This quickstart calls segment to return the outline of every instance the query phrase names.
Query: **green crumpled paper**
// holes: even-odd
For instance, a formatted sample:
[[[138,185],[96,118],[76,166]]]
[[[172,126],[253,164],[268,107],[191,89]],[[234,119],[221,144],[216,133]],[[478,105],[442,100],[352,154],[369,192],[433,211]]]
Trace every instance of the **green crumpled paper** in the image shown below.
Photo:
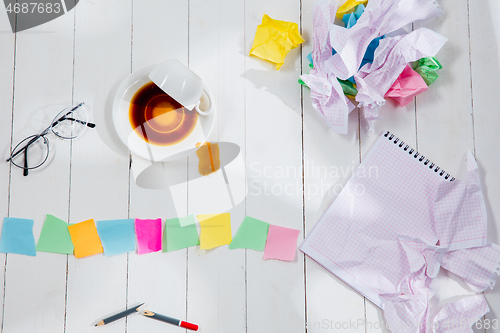
[[[435,81],[438,77],[437,70],[442,69],[442,66],[436,57],[425,57],[427,58],[422,58],[417,61],[413,62],[413,69],[423,78],[425,82],[428,86]]]

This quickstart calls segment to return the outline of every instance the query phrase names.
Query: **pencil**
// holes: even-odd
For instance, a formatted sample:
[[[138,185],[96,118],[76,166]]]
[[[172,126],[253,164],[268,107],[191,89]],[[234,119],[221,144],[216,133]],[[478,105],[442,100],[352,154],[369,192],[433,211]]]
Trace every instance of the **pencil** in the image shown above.
[[[190,323],[177,319],[149,311],[145,311],[141,313],[145,316],[148,317],[161,321],[174,325],[192,330],[197,331],[198,329],[198,325]]]
[[[142,303],[138,305],[129,309],[125,310],[121,312],[106,318],[102,320],[94,326],[102,326],[122,318],[131,314],[139,311],[139,307],[140,307],[145,303]]]

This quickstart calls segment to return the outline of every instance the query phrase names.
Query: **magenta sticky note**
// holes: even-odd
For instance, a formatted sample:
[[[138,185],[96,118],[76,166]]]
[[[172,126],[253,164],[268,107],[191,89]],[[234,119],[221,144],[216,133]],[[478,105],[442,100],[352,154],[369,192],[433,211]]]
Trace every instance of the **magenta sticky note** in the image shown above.
[[[407,65],[403,71],[399,76],[385,95],[386,98],[391,98],[397,101],[401,106],[405,106],[413,100],[413,97],[427,90],[429,88],[422,77],[409,66]]]
[[[145,254],[162,250],[162,222],[160,218],[158,219],[135,219],[135,229],[138,246],[138,254]]]
[[[298,230],[274,225],[270,225],[269,228],[266,244],[265,246],[263,259],[276,259],[286,261],[293,261],[295,257],[296,251],[296,247],[298,236],[301,231]]]

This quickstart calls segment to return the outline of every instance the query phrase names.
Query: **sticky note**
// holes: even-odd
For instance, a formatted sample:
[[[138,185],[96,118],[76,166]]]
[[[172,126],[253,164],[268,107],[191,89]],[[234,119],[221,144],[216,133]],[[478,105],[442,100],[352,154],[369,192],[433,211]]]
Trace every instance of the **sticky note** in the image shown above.
[[[135,251],[136,247],[134,221],[134,219],[119,219],[117,220],[110,220],[96,221],[97,230],[103,246],[105,255],[108,256],[117,255],[130,252]]]
[[[200,249],[209,249],[224,245],[230,244],[232,240],[231,228],[231,224],[230,213],[225,213],[221,214],[216,214],[198,215],[197,217],[200,223]]]
[[[135,230],[137,239],[138,249],[138,254],[145,254],[162,250],[162,222],[160,218],[157,219],[135,219]]]
[[[195,224],[197,222],[194,216],[195,215],[191,215],[186,217],[177,218],[179,221],[181,227],[183,227],[189,225]]]
[[[199,245],[199,238],[195,223],[195,219],[193,215],[183,218],[186,219],[192,220],[192,223],[188,223],[186,226],[182,226],[179,218],[167,219],[165,224],[163,242],[163,252],[168,252],[186,248]]]
[[[413,101],[413,97],[417,96],[428,89],[427,85],[423,78],[409,66],[407,65],[403,71],[396,80],[390,88],[385,95],[385,98],[391,98],[397,101],[402,107]]]
[[[257,29],[252,47],[249,54],[258,57],[276,64],[277,71],[284,64],[284,60],[289,51],[304,42],[304,41],[299,32],[297,23],[271,19],[268,15],[264,14],[261,24],[257,26]]]
[[[74,248],[68,229],[69,224],[62,220],[52,215],[46,215],[46,218],[44,222],[38,242],[36,246],[36,251],[45,252],[65,254],[73,254]]]
[[[413,63],[413,68],[418,74],[422,76],[422,77],[428,86],[435,81],[438,77],[437,71],[443,68],[442,66],[436,57],[426,57],[420,59]]]
[[[355,11],[355,7],[359,5],[364,4],[368,2],[368,0],[347,0],[337,11],[337,18],[342,19],[345,14]]]
[[[298,230],[274,225],[270,225],[266,244],[263,259],[277,259],[285,261],[293,261],[295,257],[297,239],[300,231]]]
[[[229,245],[229,249],[235,249],[240,248],[253,249],[259,251],[263,251],[265,247],[266,242],[269,228],[269,223],[264,222],[260,220],[247,216],[246,216],[243,221],[238,230],[232,241]]]
[[[93,219],[88,220],[74,224],[68,226],[68,230],[71,236],[72,241],[74,246],[74,254],[76,258],[81,258],[89,256],[96,254],[103,253],[102,245]]]
[[[36,249],[35,240],[33,234],[33,227],[34,221],[30,219],[25,219],[5,217],[3,221],[1,237],[0,238],[0,252],[5,253],[13,253],[32,256],[36,256]]]

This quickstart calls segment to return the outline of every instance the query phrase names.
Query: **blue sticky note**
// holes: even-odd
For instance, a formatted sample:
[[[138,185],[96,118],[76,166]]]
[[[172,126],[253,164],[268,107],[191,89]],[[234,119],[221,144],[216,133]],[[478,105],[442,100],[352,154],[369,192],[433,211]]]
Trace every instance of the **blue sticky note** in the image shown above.
[[[134,223],[134,219],[121,219],[119,220],[110,220],[96,221],[96,228],[104,250],[105,255],[109,256],[121,254],[135,251],[136,247],[136,241]]]
[[[345,14],[343,17],[342,21],[344,22],[345,26],[345,28],[349,29],[357,23],[357,19],[354,14],[355,13],[351,13],[349,14]]]
[[[29,219],[25,219],[5,217],[3,221],[2,231],[0,239],[0,252],[5,253],[13,253],[32,256],[36,256],[36,246],[33,231],[34,220]]]
[[[354,16],[356,17],[356,20],[358,20],[364,11],[365,10],[365,6],[363,4],[359,4],[361,5],[356,6],[356,8],[354,12]]]
[[[372,40],[368,46],[363,58],[364,59],[371,63],[373,61],[374,57],[374,53],[376,49],[379,45],[380,39],[382,39],[385,37],[383,36],[379,37],[378,37]]]
[[[309,53],[307,56],[307,58],[311,64],[313,64],[312,53]]]

